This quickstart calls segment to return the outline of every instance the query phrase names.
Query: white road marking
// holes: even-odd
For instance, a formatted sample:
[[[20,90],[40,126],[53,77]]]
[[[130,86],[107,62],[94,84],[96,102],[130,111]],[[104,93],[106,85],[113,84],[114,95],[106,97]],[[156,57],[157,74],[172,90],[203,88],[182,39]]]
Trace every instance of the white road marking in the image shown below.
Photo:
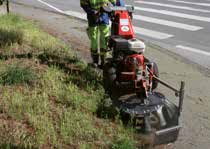
[[[202,28],[202,27],[190,25],[176,22],[166,20],[154,18],[140,15],[133,15],[134,17],[134,19],[143,21],[153,23],[167,26],[181,29],[192,31],[196,31],[204,28]]]
[[[64,13],[70,16],[76,17],[82,19],[83,20],[87,20],[86,14],[84,13],[77,12],[73,11],[65,11]]]
[[[169,34],[168,34],[155,31],[143,28],[135,27],[134,28],[135,32],[138,34],[148,36],[152,38],[159,39],[166,39],[174,36]],[[57,11],[64,14],[75,17],[85,20],[88,20],[86,19],[86,15],[87,14],[78,12],[72,11],[63,11],[53,6],[52,5],[45,2],[41,0],[36,0],[38,1]]]
[[[149,30],[144,28],[134,27],[135,32],[138,34],[147,36],[158,39],[164,39],[169,38],[174,36],[172,35],[171,35],[155,31]],[[60,13],[70,15],[70,16],[77,17],[81,19],[87,20],[84,13],[77,12],[71,11],[67,11],[65,12],[45,2],[41,0],[36,0],[38,1],[57,11]],[[210,56],[210,53],[208,52],[203,51],[198,49],[195,49],[193,48],[180,45],[177,45],[176,48],[178,48],[182,49],[196,53],[197,53],[205,55]]]
[[[198,3],[186,1],[178,0],[167,0],[170,1],[179,3],[190,4],[202,6],[205,6],[210,7],[210,3]]]
[[[61,10],[56,7],[55,7],[48,3],[43,1],[44,0],[36,0],[43,4],[55,10],[60,13],[65,14],[70,16],[79,18],[85,20],[86,20],[86,15],[79,12],[71,11],[65,11]]]
[[[187,19],[198,20],[196,21],[210,22],[210,18],[209,17],[205,17],[193,15],[182,13],[175,12],[171,11],[163,10],[148,8],[142,7],[135,7],[136,10],[144,11],[149,12],[157,13],[166,15],[178,17]]]
[[[140,1],[134,1],[137,3],[145,4],[158,6],[170,8],[182,9],[187,10],[199,12],[210,13],[210,11],[209,10],[199,9],[194,8],[185,6],[180,6],[167,4],[154,2]]]
[[[41,0],[36,0],[43,4],[55,10],[60,13],[64,13],[65,12],[57,8],[46,2]]]
[[[200,54],[208,56],[210,56],[210,52],[206,52],[202,50],[193,48],[191,47],[189,47],[181,45],[177,45],[176,48],[182,49],[188,51]]]
[[[152,30],[147,29],[138,27],[132,27],[134,28],[134,32],[140,35],[148,36],[149,37],[162,40],[165,39],[173,37],[174,35],[164,33],[160,32],[159,32]]]
[[[138,27],[134,27],[135,33],[146,36],[153,38],[163,40],[161,39],[166,39],[174,36],[169,34],[168,34],[155,31],[143,28]],[[79,18],[84,20],[88,20],[86,18],[86,14],[84,13],[77,12],[73,11],[65,11],[64,13],[71,16]]]

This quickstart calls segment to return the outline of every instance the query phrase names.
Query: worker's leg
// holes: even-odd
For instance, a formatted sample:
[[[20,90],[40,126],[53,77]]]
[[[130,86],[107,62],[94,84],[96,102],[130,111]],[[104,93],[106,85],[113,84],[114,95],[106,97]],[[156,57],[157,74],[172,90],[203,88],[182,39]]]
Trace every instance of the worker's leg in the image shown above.
[[[100,34],[100,49],[101,63],[102,67],[103,65],[104,64],[107,53],[107,39],[109,32],[109,26],[107,25],[101,25],[99,26]]]
[[[98,64],[99,59],[98,50],[98,26],[94,27],[90,27],[87,29],[87,33],[91,43],[90,48],[91,46],[91,54],[93,61],[93,63]]]

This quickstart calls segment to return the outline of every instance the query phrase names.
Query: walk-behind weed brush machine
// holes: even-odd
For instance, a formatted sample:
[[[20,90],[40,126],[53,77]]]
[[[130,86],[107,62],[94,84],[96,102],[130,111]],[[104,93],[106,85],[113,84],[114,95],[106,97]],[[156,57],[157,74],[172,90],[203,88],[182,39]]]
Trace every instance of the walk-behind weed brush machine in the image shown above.
[[[122,7],[114,6],[109,7],[103,7],[103,11],[108,12],[112,22],[111,31],[111,35],[108,39],[109,46],[109,50],[112,50],[112,58],[107,58],[106,62],[103,69],[103,78],[105,91],[110,97],[112,99],[113,105],[119,108],[122,115],[122,119],[124,123],[132,123],[133,127],[139,132],[143,132],[145,134],[153,134],[152,144],[154,145],[167,144],[176,141],[180,130],[179,119],[182,109],[184,94],[184,82],[181,82],[181,86],[179,90],[159,79],[158,67],[155,62],[152,62],[143,55],[145,49],[145,45],[142,41],[135,38],[131,20],[134,8],[131,6]],[[178,106],[170,101],[162,94],[154,90],[157,88],[158,84],[161,84],[175,92],[175,96],[179,97]]]

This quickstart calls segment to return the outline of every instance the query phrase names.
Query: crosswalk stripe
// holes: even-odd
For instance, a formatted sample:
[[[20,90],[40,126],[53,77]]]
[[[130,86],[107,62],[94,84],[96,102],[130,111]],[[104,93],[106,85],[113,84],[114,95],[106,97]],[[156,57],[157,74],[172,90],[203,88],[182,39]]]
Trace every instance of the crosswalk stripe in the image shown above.
[[[164,33],[151,30],[143,28],[138,27],[134,27],[135,33],[142,35],[152,37],[150,38],[161,39],[159,40],[166,39],[172,37],[173,37],[173,35]],[[78,12],[70,11],[65,11],[65,14],[75,17],[85,20],[86,20],[86,15],[87,14]]]
[[[144,11],[149,12],[157,13],[166,15],[178,17],[187,19],[198,20],[196,21],[210,22],[210,18],[206,17],[199,16],[182,13],[174,12],[173,11],[161,10],[149,8],[141,7],[135,7],[136,10]]]
[[[143,28],[138,27],[134,27],[135,33],[142,35],[152,37],[150,38],[161,39],[159,40],[166,39],[172,37],[173,37],[173,35],[164,33],[151,30]],[[78,12],[72,11],[65,11],[65,14],[75,17],[85,20],[86,20],[86,15],[87,14]]]
[[[145,4],[158,6],[170,8],[182,9],[187,10],[199,12],[210,13],[210,11],[209,10],[199,9],[194,8],[185,6],[180,6],[168,4],[154,2],[140,1],[135,1],[136,3]]]
[[[210,52],[206,52],[202,50],[193,48],[191,47],[189,47],[181,45],[177,45],[176,48],[188,51],[200,54],[208,56],[210,56]]]
[[[176,22],[166,20],[160,19],[149,17],[144,16],[140,15],[133,15],[134,17],[134,19],[143,21],[153,23],[167,26],[181,29],[192,31],[196,31],[204,28],[202,28],[202,27],[190,25]]]
[[[151,30],[143,28],[138,27],[134,27],[134,32],[137,34],[147,36],[153,38],[162,40],[165,39],[173,37],[174,35],[164,33]]]
[[[198,3],[186,1],[176,0],[167,0],[170,1],[179,3],[190,4],[202,6],[205,6],[210,7],[210,3]]]

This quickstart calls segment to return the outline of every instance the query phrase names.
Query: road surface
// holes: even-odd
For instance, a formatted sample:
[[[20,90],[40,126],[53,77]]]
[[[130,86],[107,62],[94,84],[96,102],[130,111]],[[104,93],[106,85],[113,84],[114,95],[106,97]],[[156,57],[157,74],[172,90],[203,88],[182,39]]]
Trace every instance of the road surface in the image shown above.
[[[210,69],[210,4],[210,0],[145,0],[126,0],[126,4],[135,6],[134,23],[135,28],[137,35],[137,37],[156,44],[191,61],[204,67]],[[86,18],[85,14],[79,5],[79,0],[15,0],[11,0],[15,2],[22,3],[39,7],[53,11],[67,14],[76,17],[84,19]]]

